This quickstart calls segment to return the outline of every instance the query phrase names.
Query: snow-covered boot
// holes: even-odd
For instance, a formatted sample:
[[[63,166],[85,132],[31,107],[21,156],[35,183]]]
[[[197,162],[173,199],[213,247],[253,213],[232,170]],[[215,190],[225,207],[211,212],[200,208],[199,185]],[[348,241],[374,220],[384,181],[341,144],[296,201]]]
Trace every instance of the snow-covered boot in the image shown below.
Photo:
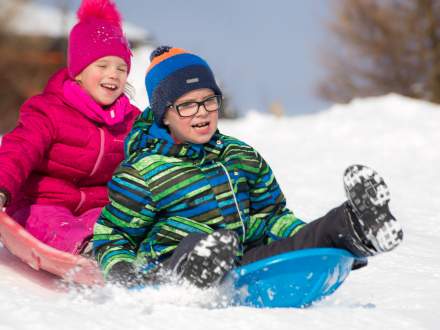
[[[238,250],[239,242],[237,235],[234,232],[227,230],[216,231],[202,239],[197,243],[192,251],[188,255],[181,268],[180,277],[187,280],[191,283],[200,288],[206,288],[217,285],[233,267],[235,258]]]
[[[403,232],[400,224],[391,213],[389,209],[390,194],[389,190],[382,177],[375,171],[367,166],[359,165],[352,165],[345,170],[343,178],[344,186],[348,200],[347,205],[350,215],[350,221],[358,240],[356,247],[366,255],[364,256],[369,256],[394,249],[403,240]]]

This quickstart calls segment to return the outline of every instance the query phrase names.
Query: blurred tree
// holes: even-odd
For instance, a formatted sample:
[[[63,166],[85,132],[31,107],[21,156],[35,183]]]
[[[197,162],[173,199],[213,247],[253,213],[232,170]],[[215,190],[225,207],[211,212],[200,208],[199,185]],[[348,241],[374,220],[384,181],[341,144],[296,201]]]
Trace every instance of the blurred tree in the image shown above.
[[[380,95],[392,92],[407,96],[430,101],[440,103],[440,0],[338,0],[333,3],[335,12],[334,21],[330,22],[329,27],[336,37],[335,44],[331,45],[331,50],[324,51],[323,62],[328,69],[328,73],[318,88],[319,95],[325,99],[335,102],[348,102],[353,98]]]

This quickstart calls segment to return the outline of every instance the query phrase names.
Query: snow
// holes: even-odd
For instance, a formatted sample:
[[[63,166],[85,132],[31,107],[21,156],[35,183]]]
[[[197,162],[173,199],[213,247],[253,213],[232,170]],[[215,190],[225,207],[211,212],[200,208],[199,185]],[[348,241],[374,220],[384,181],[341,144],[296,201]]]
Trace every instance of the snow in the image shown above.
[[[146,46],[141,46],[132,50],[132,54],[131,69],[128,79],[128,83],[134,88],[134,94],[132,97],[131,102],[139,108],[139,109],[143,110],[147,107],[149,103],[147,94],[145,86],[145,78],[146,72],[150,62],[149,57],[151,53],[154,49],[154,47],[150,45],[144,45]]]
[[[384,176],[391,191],[391,209],[403,225],[405,233],[404,243],[393,252],[372,258],[368,267],[352,272],[339,290],[331,297],[306,309],[262,309],[215,306],[221,298],[214,291],[201,292],[195,289],[170,287],[135,292],[109,287],[100,290],[59,292],[43,288],[52,280],[42,276],[34,282],[23,276],[26,266],[5,255],[4,249],[0,248],[0,307],[0,330],[25,329],[193,329],[239,329],[437,329],[440,317],[437,311],[440,306],[440,227],[438,223],[440,211],[440,175],[437,167],[440,162],[440,107],[395,95],[357,100],[348,105],[337,105],[317,114],[287,118],[278,118],[252,111],[242,119],[220,122],[220,129],[225,133],[241,138],[258,149],[272,167],[292,209],[301,219],[312,220],[343,201],[342,174],[345,167],[353,163],[361,163],[371,166]]]

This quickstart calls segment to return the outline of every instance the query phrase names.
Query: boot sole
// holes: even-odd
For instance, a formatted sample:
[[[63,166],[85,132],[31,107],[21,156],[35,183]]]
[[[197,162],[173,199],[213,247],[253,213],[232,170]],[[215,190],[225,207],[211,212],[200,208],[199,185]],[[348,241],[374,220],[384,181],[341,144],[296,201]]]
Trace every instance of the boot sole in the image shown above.
[[[351,206],[359,221],[360,228],[366,239],[374,248],[378,252],[385,252],[393,249],[400,244],[403,238],[403,232],[400,224],[394,217],[389,210],[390,192],[382,177],[375,171],[367,166],[359,165],[352,165],[345,170],[343,178],[344,186],[347,198]]]

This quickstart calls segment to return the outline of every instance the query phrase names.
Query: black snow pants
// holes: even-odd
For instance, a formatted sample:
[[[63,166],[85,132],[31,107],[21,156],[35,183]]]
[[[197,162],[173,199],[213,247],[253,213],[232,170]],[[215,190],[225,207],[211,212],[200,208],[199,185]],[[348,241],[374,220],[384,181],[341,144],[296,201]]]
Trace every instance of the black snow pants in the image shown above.
[[[358,250],[353,242],[358,240],[350,223],[351,220],[347,209],[345,203],[331,210],[323,216],[307,224],[297,232],[294,236],[276,241],[269,244],[257,243],[246,249],[243,256],[237,266],[243,265],[282,253],[309,248],[338,248],[345,249],[358,257],[363,257],[362,252]],[[195,246],[207,234],[200,234],[191,234],[182,240],[171,256],[162,263],[165,268],[174,269],[178,264]],[[367,265],[367,258],[361,258],[356,260],[352,269],[356,269]]]

